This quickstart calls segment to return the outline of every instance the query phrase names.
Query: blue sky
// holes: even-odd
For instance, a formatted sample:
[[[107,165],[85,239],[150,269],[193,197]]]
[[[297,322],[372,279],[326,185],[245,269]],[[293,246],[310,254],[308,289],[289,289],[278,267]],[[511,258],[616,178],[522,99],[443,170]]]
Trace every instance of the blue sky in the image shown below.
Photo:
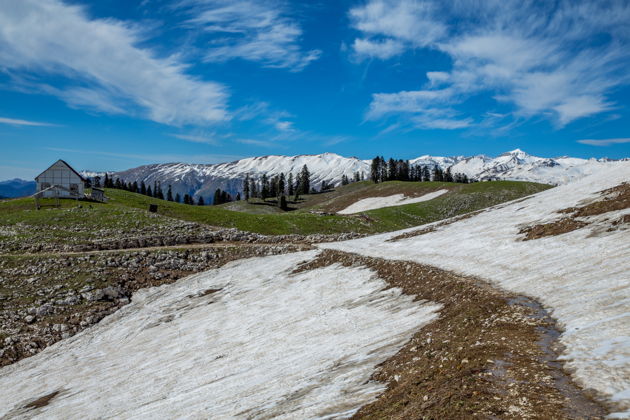
[[[78,169],[119,170],[147,163],[180,161],[210,164],[254,155],[334,152],[368,159],[377,154],[405,158],[423,155],[499,154],[518,147],[538,156],[630,157],[630,3],[626,1],[398,0],[337,1],[167,0],[0,0],[0,180],[16,177],[31,178],[57,158],[65,158]]]

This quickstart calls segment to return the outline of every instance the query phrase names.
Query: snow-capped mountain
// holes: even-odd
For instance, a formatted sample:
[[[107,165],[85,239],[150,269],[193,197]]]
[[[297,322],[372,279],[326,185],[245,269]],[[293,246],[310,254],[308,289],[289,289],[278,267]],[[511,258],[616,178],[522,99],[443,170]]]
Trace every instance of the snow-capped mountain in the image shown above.
[[[303,165],[307,165],[311,174],[311,184],[317,188],[324,181],[329,184],[340,185],[343,174],[351,178],[356,172],[361,173],[368,179],[371,160],[363,160],[353,157],[345,157],[332,153],[324,153],[316,155],[281,156],[276,155],[248,158],[228,163],[214,164],[198,164],[174,163],[146,165],[111,174],[128,182],[144,182],[149,185],[159,182],[164,189],[171,184],[174,193],[211,197],[218,187],[234,195],[242,190],[243,179],[248,175],[258,179],[264,174],[271,176],[283,173],[297,175]],[[493,158],[486,155],[445,157],[424,155],[409,161],[413,165],[427,166],[431,169],[437,166],[444,170],[450,166],[453,173],[465,173],[468,177],[480,180],[497,179],[518,180],[554,184],[564,184],[591,174],[611,163],[606,159],[585,159],[565,157],[547,158],[532,156],[521,150],[517,149]],[[86,171],[86,176],[95,175]]]

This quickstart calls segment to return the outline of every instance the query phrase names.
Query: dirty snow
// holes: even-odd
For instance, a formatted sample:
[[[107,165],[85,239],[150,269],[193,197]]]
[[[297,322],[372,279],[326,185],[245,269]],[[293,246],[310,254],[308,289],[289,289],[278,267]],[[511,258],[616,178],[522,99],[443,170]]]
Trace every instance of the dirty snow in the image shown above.
[[[0,370],[0,417],[60,419],[79,418],[308,418],[347,417],[384,390],[384,385],[368,381],[375,366],[395,354],[419,327],[434,319],[439,306],[415,301],[397,289],[386,289],[387,284],[366,268],[346,268],[336,265],[294,275],[289,273],[302,261],[314,258],[318,250],[293,254],[245,260],[183,279],[173,284],[138,292],[131,303],[92,328],[46,349],[42,353]],[[62,391],[47,406],[31,411],[21,410],[28,402],[56,391]],[[222,289],[209,294],[208,289]]]
[[[565,234],[527,241],[520,241],[519,231],[521,227],[555,220],[561,217],[556,211],[578,205],[581,201],[599,198],[599,191],[630,181],[630,162],[619,162],[606,170],[572,183],[545,191],[527,199],[501,205],[470,218],[437,228],[435,232],[393,242],[385,240],[412,229],[338,243],[324,244],[320,247],[364,254],[369,256],[418,262],[465,274],[479,276],[509,290],[534,297],[548,307],[565,328],[560,340],[567,347],[564,355],[568,368],[575,371],[575,377],[583,386],[594,388],[614,403],[619,411],[618,416],[630,417],[630,229],[607,232],[604,228],[594,232],[588,227]],[[618,218],[630,211],[628,209],[607,214],[611,218]]]
[[[375,209],[402,205],[428,201],[438,197],[448,192],[445,188],[419,197],[407,197],[402,194],[398,194],[381,197],[369,197],[358,201],[338,212],[340,214],[352,214]]]

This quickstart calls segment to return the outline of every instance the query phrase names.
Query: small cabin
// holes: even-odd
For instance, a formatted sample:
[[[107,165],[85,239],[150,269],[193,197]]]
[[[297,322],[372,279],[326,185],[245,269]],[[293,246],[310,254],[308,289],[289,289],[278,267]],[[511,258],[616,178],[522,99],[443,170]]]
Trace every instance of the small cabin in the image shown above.
[[[84,195],[85,179],[65,161],[60,159],[35,178],[37,185],[36,193],[37,197],[52,198],[82,198]]]
[[[91,194],[90,198],[97,201],[102,202],[106,202],[107,198],[103,189],[95,187],[92,187]]]

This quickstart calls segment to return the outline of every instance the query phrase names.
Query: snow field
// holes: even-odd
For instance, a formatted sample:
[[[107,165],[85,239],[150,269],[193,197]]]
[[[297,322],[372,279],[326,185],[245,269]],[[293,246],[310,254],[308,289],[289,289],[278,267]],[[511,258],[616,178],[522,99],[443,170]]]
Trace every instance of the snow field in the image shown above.
[[[391,259],[412,261],[432,265],[459,273],[481,277],[509,290],[534,297],[552,310],[552,314],[565,328],[560,341],[567,347],[564,356],[568,368],[575,371],[575,377],[582,386],[596,389],[616,405],[618,412],[612,416],[630,418],[630,230],[604,231],[593,232],[587,227],[566,234],[521,242],[520,229],[525,226],[552,221],[563,217],[556,211],[599,198],[598,192],[630,181],[630,162],[618,162],[614,167],[572,183],[542,192],[527,199],[501,205],[470,218],[437,228],[435,232],[392,242],[385,240],[417,228],[338,243],[322,244],[320,247]],[[616,218],[630,211],[628,209],[603,215],[610,218]],[[602,215],[593,219],[602,220]]]
[[[292,275],[291,271],[301,262],[316,257],[318,250],[299,253],[238,261],[218,269],[188,277],[170,285],[139,291],[130,304],[86,331],[52,346],[37,355],[0,370],[0,417],[61,419],[128,418],[337,418],[349,416],[384,390],[384,385],[368,381],[375,366],[395,354],[418,328],[436,318],[437,304],[413,302],[413,297],[402,295],[400,289],[391,289],[369,269],[357,267],[346,268],[336,265]],[[32,411],[19,410],[28,402],[58,390],[63,391],[46,406]]]
[[[351,214],[381,208],[428,201],[438,197],[448,192],[445,188],[437,191],[426,194],[420,197],[405,197],[404,194],[398,194],[382,197],[369,197],[358,201],[338,212],[338,214]]]

